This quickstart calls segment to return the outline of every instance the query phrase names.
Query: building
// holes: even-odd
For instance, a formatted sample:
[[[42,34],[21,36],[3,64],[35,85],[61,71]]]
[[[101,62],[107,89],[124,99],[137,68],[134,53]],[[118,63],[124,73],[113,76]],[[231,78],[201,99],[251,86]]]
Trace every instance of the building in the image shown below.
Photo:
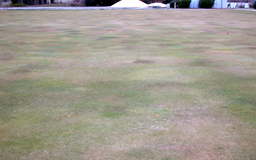
[[[227,4],[228,3],[229,4],[229,8],[249,8],[251,4],[252,5],[255,1],[256,0],[228,0]]]

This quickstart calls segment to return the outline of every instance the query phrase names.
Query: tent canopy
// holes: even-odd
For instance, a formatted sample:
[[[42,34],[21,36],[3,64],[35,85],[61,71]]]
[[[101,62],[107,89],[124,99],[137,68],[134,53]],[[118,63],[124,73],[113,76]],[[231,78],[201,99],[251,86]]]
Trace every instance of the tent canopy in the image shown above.
[[[155,7],[166,8],[167,6],[168,5],[158,2],[154,2],[156,3],[152,3],[147,6],[151,7]]]
[[[146,8],[148,7],[147,4],[139,0],[122,0],[118,2],[111,6],[111,7],[120,8]]]

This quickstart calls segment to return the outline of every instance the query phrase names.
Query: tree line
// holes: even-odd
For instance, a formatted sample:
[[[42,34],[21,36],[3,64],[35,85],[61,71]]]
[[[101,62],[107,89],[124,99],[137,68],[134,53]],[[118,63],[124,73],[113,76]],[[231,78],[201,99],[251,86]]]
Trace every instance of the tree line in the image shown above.
[[[91,6],[110,6],[116,3],[121,0],[74,0],[74,3],[80,3],[80,5]],[[34,5],[50,3],[54,3],[54,0],[11,0],[13,4],[19,4]],[[144,2],[148,4],[153,3],[153,0],[141,0]]]
[[[49,3],[54,3],[54,0],[17,0],[11,0],[13,4],[20,4],[33,5],[46,4],[47,2],[48,1],[48,3],[51,2]]]

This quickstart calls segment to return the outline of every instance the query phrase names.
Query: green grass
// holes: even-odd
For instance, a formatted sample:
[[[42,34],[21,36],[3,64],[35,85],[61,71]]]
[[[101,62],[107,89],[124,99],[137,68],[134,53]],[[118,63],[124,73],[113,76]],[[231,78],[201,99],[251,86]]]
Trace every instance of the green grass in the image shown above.
[[[254,159],[256,155],[256,97],[256,45],[255,12],[236,10],[87,10],[85,11],[1,11],[0,22],[0,153],[0,159],[112,159],[158,159],[162,160],[181,159]]]

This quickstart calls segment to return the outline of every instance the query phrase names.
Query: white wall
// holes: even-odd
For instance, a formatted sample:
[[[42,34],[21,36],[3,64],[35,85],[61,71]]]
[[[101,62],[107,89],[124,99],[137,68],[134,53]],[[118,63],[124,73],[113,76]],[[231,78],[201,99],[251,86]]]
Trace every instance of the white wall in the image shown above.
[[[215,0],[213,8],[227,8],[227,0]]]

